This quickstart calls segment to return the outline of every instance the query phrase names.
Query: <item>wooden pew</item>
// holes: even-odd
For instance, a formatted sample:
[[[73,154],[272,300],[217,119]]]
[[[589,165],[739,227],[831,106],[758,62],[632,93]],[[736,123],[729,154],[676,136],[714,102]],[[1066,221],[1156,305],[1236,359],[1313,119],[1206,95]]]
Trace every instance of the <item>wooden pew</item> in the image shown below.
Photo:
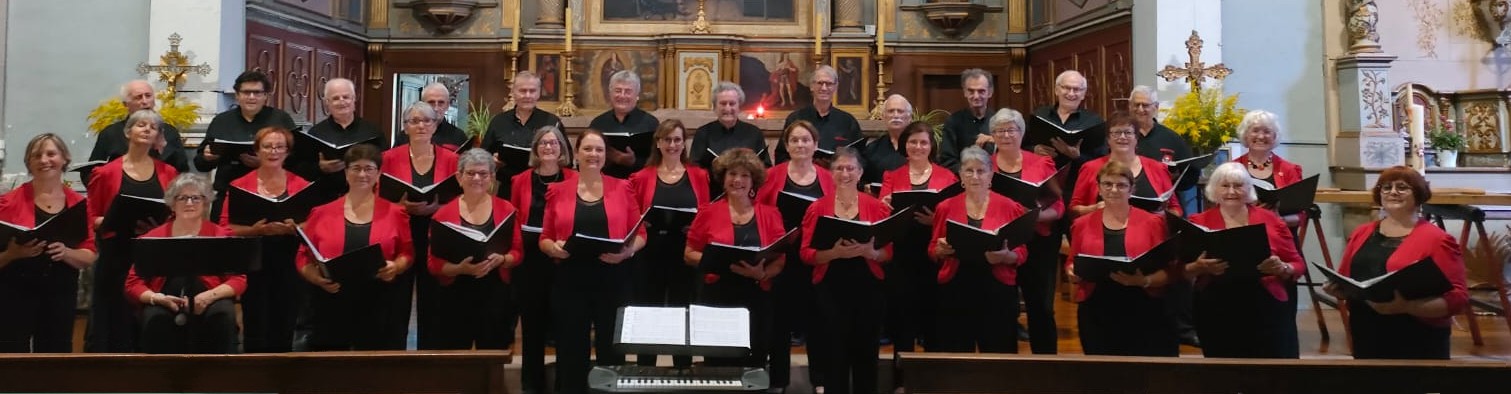
[[[1319,360],[1269,360],[1080,356],[1052,356],[946,353],[902,353],[900,357],[907,388],[912,393],[1299,393],[1459,393],[1504,392],[1511,389],[1511,363],[1450,361]]]
[[[496,394],[506,394],[504,370],[511,357],[509,351],[395,352],[339,352],[221,355],[68,354],[0,355],[0,392],[206,392],[309,393],[321,392],[368,393],[402,393],[433,392]]]

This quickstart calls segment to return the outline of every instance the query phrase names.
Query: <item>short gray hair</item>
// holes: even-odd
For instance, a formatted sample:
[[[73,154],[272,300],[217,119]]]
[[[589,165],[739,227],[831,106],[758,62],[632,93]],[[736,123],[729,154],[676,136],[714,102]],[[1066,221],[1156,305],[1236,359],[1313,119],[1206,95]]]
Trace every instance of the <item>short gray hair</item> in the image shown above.
[[[810,84],[821,73],[827,74],[831,78],[837,80],[838,78],[837,72],[832,66],[828,65],[820,65],[814,70],[810,79]]]
[[[213,194],[208,178],[203,174],[195,172],[186,172],[180,174],[171,181],[164,193],[164,201],[171,206],[176,199],[184,192],[186,188],[194,188],[198,189],[204,199],[200,200],[208,206]]]
[[[572,162],[572,153],[568,146],[569,142],[560,128],[556,125],[548,125],[537,130],[532,138],[528,163],[529,167],[535,167],[539,165],[540,161],[537,151],[539,148],[539,143],[547,134],[554,134],[558,139],[559,148],[561,154],[558,160],[558,165],[563,168],[569,167]]]
[[[148,81],[141,79],[136,79],[124,83],[120,88],[119,96],[122,101],[126,101],[130,99],[130,91],[133,86],[137,84],[142,84],[147,86],[149,90],[153,89],[152,85]]]
[[[486,166],[492,174],[497,171],[493,163],[493,159],[491,153],[481,148],[471,148],[461,153],[458,157],[458,175],[471,166],[480,164]]]
[[[1010,124],[1017,126],[1020,133],[1025,132],[1026,127],[1024,118],[1019,111],[1009,108],[1001,108],[989,119],[988,123],[989,129],[993,132]]]
[[[991,72],[978,68],[972,68],[963,71],[961,74],[961,80],[962,89],[971,79],[984,78],[988,83],[988,88],[989,90],[993,88],[994,83]]]
[[[356,90],[355,85],[351,80],[344,78],[336,78],[329,80],[324,84],[322,92],[324,96],[330,96],[333,88],[340,85],[345,85],[355,96]]]
[[[1273,130],[1276,137],[1277,143],[1281,134],[1281,130],[1278,122],[1278,118],[1274,113],[1263,110],[1251,110],[1245,114],[1236,130],[1237,134],[1236,138],[1239,139],[1241,144],[1243,143],[1243,135],[1250,129],[1257,126],[1266,126]]]
[[[1245,190],[1244,203],[1252,203],[1257,200],[1257,196],[1252,179],[1242,163],[1236,162],[1228,162],[1220,165],[1215,168],[1209,178],[1205,186],[1204,191],[1208,200],[1215,203],[1220,201],[1219,189],[1222,183],[1233,181],[1237,181],[1242,183]]]
[[[540,77],[532,71],[528,70],[524,70],[517,73],[512,80],[516,82],[520,80],[534,80],[539,81]]]
[[[1086,87],[1086,79],[1083,74],[1076,70],[1066,70],[1057,75],[1054,82],[1057,86],[1063,82],[1063,80],[1071,76],[1079,77],[1082,81],[1082,87]]]
[[[886,103],[891,103],[894,99],[901,100],[910,115],[914,114],[914,108],[910,101],[903,96],[895,93],[888,96],[884,102],[884,109]]]
[[[621,70],[611,75],[610,80],[610,87],[616,84],[629,83],[634,85],[638,95],[639,91],[642,87],[641,80],[637,74],[629,70]]]
[[[130,128],[134,125],[142,121],[149,121],[157,125],[160,130],[164,122],[160,113],[152,109],[143,109],[134,112],[129,115],[125,123],[124,132],[129,133]]]
[[[743,104],[746,99],[746,95],[742,88],[739,85],[729,81],[720,81],[714,89],[713,95],[717,101],[717,96],[725,92],[732,91],[737,92],[738,96],[738,103]]]
[[[981,148],[973,145],[962,150],[960,157],[960,164],[962,169],[967,162],[975,161],[991,169],[993,163],[987,152]]]
[[[1136,94],[1144,94],[1153,102],[1158,103],[1158,92],[1150,86],[1144,85],[1138,85],[1131,90],[1128,99],[1131,101]]]
[[[403,113],[403,117],[406,118],[412,113],[417,112],[431,120],[438,120],[438,115],[431,106],[423,101],[417,101],[408,106]]]
[[[446,85],[439,82],[431,82],[424,87],[421,92],[422,98],[425,93],[434,91],[438,91],[442,93],[447,99],[449,103],[450,99],[450,92]]]

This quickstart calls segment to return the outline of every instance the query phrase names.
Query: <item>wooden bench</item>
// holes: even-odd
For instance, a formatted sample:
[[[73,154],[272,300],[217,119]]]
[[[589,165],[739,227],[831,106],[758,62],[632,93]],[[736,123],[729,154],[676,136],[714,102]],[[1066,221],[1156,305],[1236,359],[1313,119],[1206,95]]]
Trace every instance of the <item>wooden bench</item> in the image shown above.
[[[1511,385],[1505,377],[1511,376],[1511,363],[1452,361],[1406,361],[1315,359],[1291,360],[1269,360],[1079,356],[1054,356],[909,352],[899,355],[908,390],[912,393],[1310,393],[1418,393],[1505,392]]]
[[[220,355],[72,354],[0,355],[0,392],[143,392],[372,393],[402,393],[431,392],[505,394],[504,368],[511,358],[509,351],[395,352],[338,352]]]

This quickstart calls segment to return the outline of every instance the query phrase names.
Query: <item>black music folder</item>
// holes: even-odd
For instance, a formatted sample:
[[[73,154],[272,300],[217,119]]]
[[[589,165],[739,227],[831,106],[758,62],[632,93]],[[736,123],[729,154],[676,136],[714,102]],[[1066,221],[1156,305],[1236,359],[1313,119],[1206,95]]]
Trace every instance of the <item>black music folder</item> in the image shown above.
[[[238,140],[229,140],[216,138],[211,141],[211,148],[214,154],[220,157],[220,160],[238,160],[239,154],[252,154],[256,151],[255,142],[251,140],[242,141]]]
[[[806,195],[782,191],[778,194],[776,205],[783,219],[785,225],[790,228],[795,228],[800,226],[808,208],[811,205],[816,201],[818,197],[811,197]]]
[[[729,265],[742,261],[752,265],[762,264],[783,257],[790,247],[801,235],[800,229],[792,229],[777,239],[761,247],[731,245],[718,243],[710,243],[705,246],[699,266],[704,271],[724,275],[730,275]]]
[[[910,207],[926,207],[932,209],[937,209],[937,205],[943,201],[961,194],[964,192],[962,184],[957,182],[942,189],[934,190],[908,190],[894,191],[891,195],[891,205],[895,208],[900,209]]]
[[[630,132],[607,132],[603,133],[606,144],[611,148],[623,151],[628,147],[634,150],[637,155],[648,155],[655,147],[653,136],[655,130],[632,133]]]
[[[263,219],[271,223],[291,219],[298,224],[304,222],[312,209],[325,202],[325,196],[319,192],[318,181],[285,198],[270,198],[257,193],[233,186],[228,190],[227,199],[229,207],[226,213],[231,224],[250,226]]]
[[[521,171],[530,168],[529,161],[532,152],[531,148],[502,143],[498,143],[493,150],[504,167],[506,169]]]
[[[108,160],[98,160],[94,161],[88,161],[69,165],[66,171],[69,172],[78,172],[82,174],[87,173],[100,166],[108,163]],[[87,183],[89,179],[83,179],[83,181]]]
[[[835,155],[839,147],[847,147],[854,148],[858,145],[862,145],[866,138],[858,138],[858,139],[832,149],[816,148],[813,157],[816,160],[831,160]]]
[[[384,199],[395,203],[405,200],[412,202],[432,202],[444,204],[461,195],[463,191],[454,174],[450,174],[444,179],[429,186],[419,187],[388,174],[383,174],[380,179],[379,196]]]
[[[29,227],[7,222],[0,221],[0,248],[6,247],[12,238],[19,244],[23,244],[37,239],[46,242],[60,242],[67,246],[75,248],[87,238],[89,230],[87,212],[86,201],[82,200],[66,208],[51,218],[33,227]]]
[[[516,216],[512,213],[489,233],[485,234],[475,229],[448,222],[432,221],[429,230],[429,237],[430,254],[452,263],[458,263],[471,256],[473,263],[478,263],[486,259],[489,254],[507,254],[512,246]]]
[[[1037,116],[1026,118],[1025,142],[1030,146],[1039,145],[1053,146],[1051,140],[1055,138],[1059,138],[1068,145],[1075,146],[1086,140],[1090,140],[1095,144],[1105,140],[1107,131],[1105,123],[1099,123],[1085,128],[1072,130],[1063,127],[1047,119]]]
[[[1104,256],[1081,254],[1075,255],[1073,271],[1077,277],[1087,281],[1109,282],[1111,273],[1116,272],[1132,273],[1136,270],[1146,275],[1168,267],[1174,256],[1176,242],[1172,240],[1167,240],[1136,257]]]
[[[699,162],[700,166],[705,169],[712,171],[712,162],[718,157],[722,156],[721,152],[717,152],[712,148],[706,148],[706,153]],[[767,156],[767,149],[763,147],[758,151],[754,152],[758,158],[763,158]]]
[[[1320,174],[1315,174],[1300,181],[1284,187],[1277,188],[1264,182],[1254,182],[1255,190],[1259,202],[1269,206],[1281,215],[1288,215],[1302,212],[1309,208],[1314,202]]]
[[[1344,295],[1346,299],[1385,302],[1391,301],[1398,291],[1404,299],[1412,300],[1435,297],[1452,290],[1452,283],[1437,266],[1429,256],[1396,271],[1373,278],[1361,281],[1353,279],[1321,264],[1310,263],[1325,275],[1331,283],[1335,284]]]
[[[567,239],[562,248],[570,254],[576,256],[596,256],[607,253],[618,253],[631,243],[638,230],[644,223],[645,215],[643,215],[635,221],[633,226],[621,238],[591,236],[580,233],[576,233]]]
[[[1198,174],[1203,169],[1211,164],[1215,158],[1215,153],[1210,153],[1174,161],[1166,163],[1173,180],[1181,175],[1192,170],[1196,170]],[[1176,182],[1177,188],[1179,188],[1179,182]]]
[[[690,225],[698,212],[698,209],[694,207],[672,207],[657,205],[652,205],[647,211],[644,216],[646,220],[651,221],[650,224],[659,229],[666,229],[680,231],[682,228]]]
[[[751,324],[749,311],[742,307],[728,308],[712,307],[694,304],[687,307],[653,307],[631,306],[621,307],[614,331],[614,342],[617,349],[626,353],[686,355],[696,355],[714,357],[740,357],[748,354],[751,347]]]
[[[915,221],[912,215],[913,211],[910,207],[896,210],[891,216],[875,222],[844,219],[831,216],[825,216],[819,217],[808,246],[820,250],[831,249],[841,239],[848,239],[863,243],[869,240],[874,240],[874,247],[879,249],[887,245],[900,236],[906,234],[908,224]]]
[[[192,236],[188,237],[143,237],[132,240],[132,260],[138,275],[145,277],[170,277],[244,274],[260,270],[262,247],[261,237],[221,237]]]
[[[347,253],[328,258],[322,255],[316,245],[309,237],[302,228],[297,228],[296,232],[315,259],[323,275],[328,279],[336,283],[345,285],[371,282],[377,280],[376,276],[379,270],[387,265],[387,261],[383,254],[380,244],[373,243]]]
[[[1129,202],[1131,206],[1150,212],[1156,213],[1163,212],[1168,206],[1170,199],[1174,198],[1177,188],[1174,186],[1179,184],[1190,172],[1182,172],[1171,182],[1172,187],[1159,195],[1154,197],[1139,196],[1130,194]]]
[[[114,199],[110,207],[104,216],[99,228],[129,236],[135,234],[137,222],[152,219],[159,223],[165,222],[172,212],[163,199],[142,197],[124,194],[118,194]]]
[[[1266,225],[1261,223],[1231,228],[1214,230],[1191,222],[1171,212],[1166,212],[1166,219],[1178,242],[1178,262],[1183,263],[1193,262],[1204,252],[1211,258],[1223,260],[1229,264],[1223,276],[1260,276],[1258,265],[1272,255]]]
[[[958,255],[965,254],[979,254],[990,251],[998,251],[1002,249],[1005,240],[1009,248],[1025,244],[1034,238],[1037,225],[1037,219],[1040,212],[1037,208],[1026,212],[1014,220],[994,229],[984,229],[975,227],[953,220],[947,220],[945,239]]]
[[[1071,165],[1067,165],[1057,168],[1056,173],[1038,182],[1031,182],[999,172],[993,172],[991,187],[992,191],[1007,197],[1013,200],[1026,208],[1040,207],[1040,200],[1045,197],[1055,195],[1059,192],[1055,181],[1064,170]]]
[[[321,159],[326,160],[331,160],[342,159],[347,151],[353,146],[360,144],[372,142],[376,144],[377,137],[373,136],[360,140],[351,142],[339,143],[321,138],[312,134],[308,130],[300,129],[293,133],[299,141],[299,144],[316,147]]]

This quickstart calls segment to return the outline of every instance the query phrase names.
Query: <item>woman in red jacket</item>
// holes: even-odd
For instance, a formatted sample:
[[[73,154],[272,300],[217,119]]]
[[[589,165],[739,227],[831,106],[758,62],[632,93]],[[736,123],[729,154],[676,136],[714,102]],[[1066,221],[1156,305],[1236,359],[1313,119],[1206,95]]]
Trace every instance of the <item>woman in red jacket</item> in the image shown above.
[[[89,323],[86,329],[84,351],[89,352],[103,352],[120,353],[136,351],[138,326],[122,295],[124,291],[123,285],[130,265],[130,239],[160,225],[149,221],[138,223],[131,234],[118,234],[115,230],[98,228],[115,199],[121,194],[149,198],[161,198],[170,181],[179,174],[171,165],[151,157],[149,152],[161,138],[159,131],[162,123],[162,117],[154,110],[140,110],[131,114],[126,121],[128,148],[126,154],[95,169],[87,186],[88,195],[98,197],[87,200],[88,215],[96,229],[96,239],[100,254],[95,267]]]
[[[695,210],[709,202],[708,172],[690,163],[687,147],[686,133],[682,121],[671,119],[662,121],[653,135],[656,149],[651,152],[645,168],[631,175],[628,181],[640,207],[648,211],[654,206]],[[632,303],[641,306],[663,306],[686,307],[693,297],[694,271],[683,263],[682,251],[675,245],[686,245],[688,241],[687,229],[690,221],[679,222],[669,216],[652,214],[646,218],[648,253],[637,260],[632,268],[634,293]],[[655,366],[656,354],[637,354],[637,365]],[[674,356],[674,366],[687,367],[692,365],[692,356]]]
[[[1382,172],[1372,191],[1374,204],[1384,207],[1386,218],[1361,225],[1350,235],[1338,272],[1357,280],[1372,279],[1429,258],[1451,285],[1451,289],[1443,294],[1419,299],[1404,299],[1398,292],[1393,299],[1347,300],[1354,357],[1358,359],[1449,359],[1451,317],[1464,311],[1468,301],[1465,283],[1465,270],[1458,242],[1452,236],[1417,216],[1418,208],[1432,198],[1429,184],[1419,172],[1404,166],[1395,166]],[[1323,289],[1340,300],[1344,299],[1335,284],[1329,283]]]
[[[20,242],[12,238],[0,254],[0,316],[7,317],[0,324],[0,353],[72,353],[73,334],[79,271],[93,264],[96,258],[93,233],[86,218],[85,223],[75,223],[85,229],[83,241],[73,245],[39,240]],[[50,220],[65,209],[84,202],[84,197],[64,185],[62,175],[71,160],[67,144],[55,134],[45,133],[32,138],[26,147],[24,159],[31,180],[0,197],[0,221],[30,228]]]
[[[782,215],[784,229],[794,229],[801,225],[806,207],[783,207],[778,204],[780,195],[784,193],[813,199],[832,194],[834,190],[833,178],[829,171],[814,162],[818,136],[817,129],[808,121],[798,120],[787,126],[780,138],[784,141],[789,160],[766,169],[766,181],[757,189],[756,204],[777,206]],[[781,272],[773,282],[773,340],[787,340],[800,344],[805,336],[810,340],[823,334],[816,329],[814,299],[813,268],[805,264],[794,264]],[[786,387],[790,381],[790,347],[773,346],[771,371],[771,387]],[[824,350],[809,346],[807,351],[811,366],[823,364]],[[816,386],[823,386],[823,377],[820,368],[809,368],[810,381]],[[785,258],[790,261],[801,261],[794,247]]]
[[[1035,354],[1057,354],[1058,334],[1054,310],[1055,290],[1060,262],[1058,258],[1060,252],[1063,229],[1055,224],[1062,218],[1065,207],[1059,180],[1048,180],[1058,174],[1053,158],[1022,150],[1025,122],[1021,113],[1015,110],[1004,108],[995,113],[988,121],[996,149],[992,158],[994,172],[1030,182],[1040,182],[1050,191],[1041,195],[1037,205],[1040,210],[1036,237],[1027,244],[1029,254],[1022,263],[1017,265],[1017,284],[1021,291],[1028,324],[1031,351]]]
[[[590,350],[596,350],[598,365],[622,365],[626,356],[613,348],[613,335],[590,335],[595,330],[600,333],[613,332],[617,319],[617,309],[627,303],[630,290],[628,266],[624,263],[645,246],[645,229],[635,226],[642,212],[624,180],[603,175],[606,144],[601,132],[589,129],[579,136],[576,146],[579,173],[575,181],[553,184],[548,191],[539,246],[542,252],[559,262],[552,293],[553,329],[557,332],[558,388],[565,393],[586,392]],[[576,234],[606,238],[625,238],[627,244],[617,252],[595,253],[591,251],[565,249],[568,240]]]
[[[1262,276],[1258,279],[1224,277],[1229,263],[1203,256],[1184,265],[1185,276],[1195,279],[1194,311],[1195,327],[1202,340],[1202,352],[1205,357],[1242,358],[1299,358],[1299,348],[1294,310],[1287,303],[1290,297],[1286,288],[1295,286],[1295,279],[1304,273],[1305,265],[1285,224],[1275,213],[1252,205],[1256,198],[1251,181],[1242,164],[1232,162],[1219,165],[1209,178],[1204,194],[1218,206],[1189,218],[1191,222],[1213,230],[1256,224],[1265,224],[1272,256],[1252,256],[1265,259],[1258,267]]]
[[[1107,142],[1110,150],[1107,156],[1089,161],[1081,166],[1072,195],[1070,211],[1074,217],[1086,214],[1105,206],[1100,200],[1097,186],[1099,169],[1108,163],[1115,161],[1130,169],[1133,175],[1131,196],[1156,198],[1173,188],[1172,179],[1167,166],[1159,161],[1141,156],[1136,153],[1137,135],[1132,116],[1125,112],[1120,111],[1112,114],[1106,121],[1107,131]],[[1180,215],[1181,209],[1178,199],[1172,196],[1167,202],[1167,210]]]
[[[141,304],[142,350],[148,353],[190,353],[223,354],[238,353],[237,317],[233,300],[246,289],[246,275],[214,275],[195,278],[181,277],[139,277],[134,268],[129,269],[125,284],[127,298]],[[232,231],[209,220],[212,190],[205,176],[195,173],[187,173],[174,178],[164,195],[174,215],[167,223],[146,233],[144,237],[182,237],[189,236],[224,237],[232,235]]]
[[[545,379],[544,368],[545,342],[554,335],[547,331],[550,326],[550,291],[554,281],[555,263],[540,250],[539,242],[546,203],[546,193],[550,185],[575,178],[576,172],[569,168],[570,162],[566,150],[567,140],[557,126],[546,126],[536,131],[531,141],[530,168],[511,177],[511,202],[518,210],[517,222],[521,224],[523,247],[523,261],[510,273],[520,320],[521,336],[521,382],[525,390],[544,393],[548,385]]]
[[[733,148],[723,153],[713,161],[714,172],[722,181],[724,198],[703,207],[692,223],[683,253],[687,267],[696,267],[700,275],[697,300],[700,304],[725,307],[744,307],[750,311],[751,331],[751,354],[744,358],[707,359],[708,365],[740,366],[762,368],[766,366],[766,356],[771,346],[789,346],[785,340],[772,344],[769,328],[771,322],[769,298],[766,293],[773,279],[785,267],[785,257],[767,261],[704,261],[704,251],[710,243],[746,247],[765,247],[784,235],[780,213],[774,206],[754,203],[754,193],[764,181],[764,167],[758,156],[747,148]]]
[[[317,287],[312,293],[310,304],[313,311],[309,347],[313,351],[352,350],[404,350],[406,338],[384,328],[396,324],[387,320],[397,318],[388,314],[393,293],[411,291],[394,284],[395,280],[411,267],[413,250],[409,225],[403,207],[377,197],[376,193],[381,157],[376,147],[364,143],[349,149],[343,158],[349,191],[345,196],[313,209],[302,229],[323,257],[332,258],[374,244],[379,245],[385,262],[372,281],[338,284],[325,276],[309,245],[301,245],[296,264],[302,276]]]
[[[971,145],[961,153],[960,175],[965,193],[940,203],[930,237],[930,256],[942,263],[936,279],[940,285],[939,314],[936,340],[930,343],[930,351],[965,352],[1017,353],[1017,320],[1019,305],[1016,277],[1018,266],[1027,260],[1028,250],[1024,245],[1009,249],[1002,245],[996,250],[977,250],[958,254],[945,238],[951,221],[989,230],[998,228],[1027,213],[1021,205],[1009,198],[990,191],[992,179],[991,159],[983,149]]]
[[[1103,207],[1076,218],[1071,229],[1071,254],[1066,261],[1067,273],[1077,283],[1078,326],[1082,348],[1086,355],[1179,356],[1179,345],[1173,322],[1165,313],[1165,303],[1161,297],[1163,288],[1172,281],[1180,279],[1172,264],[1169,268],[1149,273],[1124,274],[1116,271],[1108,281],[1084,282],[1074,276],[1074,261],[1077,254],[1108,256],[1138,256],[1166,240],[1167,230],[1162,216],[1132,208],[1128,203],[1135,177],[1132,170],[1119,161],[1110,161],[1093,174],[1099,181],[1093,185],[1099,192]]]
[[[1280,131],[1277,116],[1270,112],[1262,110],[1254,110],[1245,114],[1237,129],[1239,134],[1238,138],[1241,144],[1247,151],[1233,160],[1243,164],[1247,169],[1247,174],[1259,182],[1261,186],[1268,186],[1272,188],[1284,187],[1303,180],[1303,170],[1300,165],[1287,161],[1273,153],[1278,141]],[[1300,213],[1283,216],[1288,226],[1295,227],[1305,219]]]
[[[803,236],[800,251],[802,261],[814,267],[813,274],[818,308],[824,319],[817,329],[826,331],[821,343],[816,343],[815,347],[827,347],[827,367],[822,366],[827,388],[838,393],[876,393],[878,340],[884,315],[882,285],[884,277],[882,264],[891,260],[892,249],[890,245],[878,249],[872,241],[841,239],[831,247],[824,249],[814,248],[810,243],[820,216],[831,216],[843,219],[875,222],[890,216],[890,210],[876,198],[858,191],[857,185],[863,171],[858,154],[853,148],[842,147],[837,150],[831,165],[836,191],[818,199],[808,208],[802,223]]]
[[[934,222],[935,206],[918,206],[913,215],[918,225],[909,226],[907,235],[897,240],[894,246],[895,257],[887,269],[888,307],[886,325],[895,353],[914,351],[916,339],[932,340],[933,323],[938,304],[935,300],[938,268],[929,257],[929,233]],[[960,182],[950,170],[935,163],[938,147],[932,127],[923,122],[912,122],[904,127],[900,135],[906,154],[906,164],[883,174],[880,195],[881,201],[890,209],[905,208],[892,205],[892,192],[909,190],[941,190]],[[894,385],[901,387],[903,383],[900,365],[894,365]]]
[[[404,130],[409,139],[407,144],[393,147],[383,153],[382,173],[418,187],[426,187],[445,181],[447,177],[457,173],[457,154],[450,149],[432,142],[440,117],[428,103],[415,102],[406,109]],[[442,314],[436,293],[439,286],[434,276],[422,275],[417,271],[405,271],[394,283],[395,290],[388,299],[391,319],[387,320],[389,335],[403,337],[408,335],[409,317],[412,302],[416,314],[417,348],[422,349],[440,349],[448,330],[440,321]],[[429,225],[433,214],[448,201],[406,201],[393,201],[400,205],[409,216],[410,233],[413,237],[413,254],[419,267],[427,267]]]
[[[292,350],[295,321],[302,306],[306,304],[308,292],[302,279],[294,269],[299,240],[294,234],[298,224],[290,220],[280,222],[230,223],[230,213],[243,208],[230,206],[228,197],[222,201],[221,216],[216,220],[220,225],[229,227],[235,235],[262,237],[262,270],[247,274],[247,289],[242,298],[245,353],[288,352]],[[229,186],[270,198],[287,197],[301,192],[311,183],[283,168],[294,143],[291,132],[280,127],[267,127],[258,131],[254,138],[255,152],[260,164],[254,171],[232,181]]]
[[[521,260],[523,248],[515,206],[491,193],[495,171],[491,155],[483,149],[474,148],[462,153],[458,160],[458,178],[464,191],[463,195],[440,208],[433,217],[437,223],[446,223],[475,230],[483,234],[493,234],[498,231],[512,238],[508,252],[488,254],[484,260],[474,261],[471,256],[461,261],[445,261],[431,254],[428,260],[428,272],[444,286],[437,292],[443,313],[441,323],[447,329],[439,346],[443,349],[466,350],[471,348],[507,350],[513,343],[514,307],[510,285],[510,271]]]

